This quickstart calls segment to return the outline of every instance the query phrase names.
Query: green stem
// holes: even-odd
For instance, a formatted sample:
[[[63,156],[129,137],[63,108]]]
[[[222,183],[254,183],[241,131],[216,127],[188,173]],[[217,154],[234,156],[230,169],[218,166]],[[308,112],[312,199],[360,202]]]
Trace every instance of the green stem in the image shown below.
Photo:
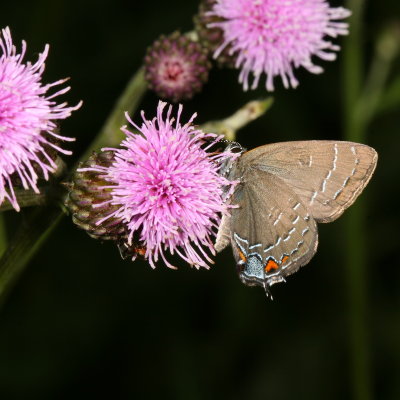
[[[136,110],[147,88],[146,82],[144,78],[144,69],[140,68],[137,72],[130,80],[125,90],[118,100],[108,118],[99,133],[90,145],[87,150],[80,158],[81,161],[89,158],[93,151],[97,151],[104,147],[114,147],[118,146],[125,136],[120,128],[126,124],[125,112],[134,113]]]
[[[349,305],[348,310],[350,332],[349,337],[351,376],[353,399],[358,400],[370,400],[372,395],[371,386],[367,322],[366,317],[368,307],[367,294],[366,241],[364,224],[366,211],[362,197],[353,208],[348,211],[344,221],[347,247],[344,274],[347,280],[348,300]],[[364,0],[347,0],[347,7],[353,12],[350,20],[351,32],[344,45],[343,76],[343,99],[344,135],[346,140],[358,142],[365,142],[365,125],[360,123],[360,119],[355,117],[358,101],[360,97],[363,78],[362,59],[362,23]]]
[[[19,205],[21,208],[26,207],[42,205],[46,204],[47,198],[46,189],[42,188],[40,193],[36,193],[31,190],[15,190],[15,194]],[[0,206],[0,212],[10,210],[14,208],[9,201],[5,200]]]
[[[353,12],[353,17],[351,23],[352,33],[348,39],[344,49],[345,54],[343,75],[344,93],[344,133],[346,140],[365,143],[368,125],[380,110],[379,105],[385,94],[385,87],[392,63],[399,51],[399,31],[396,25],[388,26],[379,37],[375,47],[374,57],[364,84],[362,76],[362,16],[363,0],[348,0],[348,6]],[[370,400],[372,396],[372,387],[370,363],[368,325],[368,262],[366,210],[365,198],[360,198],[355,206],[349,211],[345,219],[347,246],[345,268],[348,286],[349,316],[352,382],[353,388],[353,398],[357,400]]]
[[[255,100],[247,103],[230,116],[222,120],[215,121],[211,121],[201,125],[201,129],[206,132],[212,132],[220,135],[224,135],[225,139],[232,141],[236,141],[236,132],[252,121],[259,118],[269,110],[274,101],[272,97],[269,97],[262,100]]]
[[[374,57],[371,68],[371,71],[365,87],[365,91],[359,100],[358,104],[354,112],[355,125],[359,127],[358,131],[359,131],[360,140],[364,139],[367,126],[375,115],[378,108],[379,98],[380,100],[383,90],[383,85],[387,78],[390,68],[390,64],[386,62],[379,57]]]
[[[400,76],[397,76],[390,84],[382,95],[381,100],[378,105],[377,113],[381,113],[393,110],[397,111],[400,107]]]
[[[0,257],[1,257],[6,249],[7,245],[7,234],[5,221],[4,216],[1,212],[0,215]]]
[[[4,302],[7,295],[23,271],[25,267],[33,256],[45,241],[61,219],[62,214],[58,208],[45,208],[41,207],[36,209],[27,222],[22,225],[18,230],[11,243],[2,257],[0,265],[0,307]]]
[[[343,51],[343,65],[344,69],[343,74],[344,92],[344,104],[345,126],[346,132],[352,131],[354,135],[352,114],[360,94],[363,80],[363,70],[362,66],[363,62],[363,54],[361,45],[363,42],[362,21],[364,4],[364,0],[347,0],[347,8],[351,9],[352,15],[349,20],[350,28],[350,34],[346,39]]]
[[[385,96],[389,92],[391,88],[385,90],[385,87],[393,61],[397,56],[399,49],[400,32],[398,32],[397,26],[389,26],[378,38],[375,48],[375,52],[370,69],[361,98],[359,100],[354,117],[357,124],[361,126],[362,131],[366,130],[367,126],[379,111],[381,111],[380,104]]]
[[[46,207],[41,207],[33,212],[28,222],[27,226],[20,228],[0,260],[0,305],[3,304],[8,293],[31,259],[39,249],[51,232],[57,225],[63,216],[63,212],[60,208],[55,209]],[[124,111],[134,113],[139,103],[146,91],[147,87],[144,77],[143,69],[140,69],[133,77],[117,102],[109,117],[99,133],[81,159],[84,159],[90,155],[93,150],[97,150],[103,147],[113,147],[118,145],[123,136],[119,129],[125,120]]]

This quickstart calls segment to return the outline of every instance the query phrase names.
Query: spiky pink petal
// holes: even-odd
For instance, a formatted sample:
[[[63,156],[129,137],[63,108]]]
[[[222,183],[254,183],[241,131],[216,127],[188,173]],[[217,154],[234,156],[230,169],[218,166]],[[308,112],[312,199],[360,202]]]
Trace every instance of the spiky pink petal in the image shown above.
[[[49,49],[49,45],[45,46],[43,53],[39,54],[38,59],[35,63],[23,62],[26,51],[26,44],[23,40],[21,53],[17,53],[16,48],[13,44],[10,31],[8,27],[1,31],[0,40],[0,193],[0,205],[6,198],[16,210],[20,209],[13,189],[15,176],[19,179],[24,189],[32,189],[38,193],[37,182],[40,176],[47,180],[50,174],[58,167],[49,153],[55,151],[65,154],[72,153],[57,146],[56,141],[73,141],[73,138],[58,135],[55,131],[56,127],[55,120],[64,119],[70,116],[71,112],[79,108],[81,103],[73,107],[68,107],[66,103],[58,104],[52,99],[68,91],[69,87],[64,88],[52,94],[46,93],[54,86],[63,84],[67,79],[47,84],[41,82]]]
[[[223,19],[223,21],[210,24],[209,28],[218,27],[223,30],[224,40],[220,47],[213,53],[216,59],[226,46],[230,46],[230,54],[236,55],[236,68],[240,69],[239,82],[243,84],[244,90],[248,90],[250,77],[254,76],[251,89],[257,88],[262,73],[266,75],[266,88],[270,91],[274,90],[274,77],[280,76],[285,88],[297,87],[298,82],[294,75],[294,68],[303,67],[313,74],[320,74],[323,70],[312,61],[313,56],[330,61],[336,58],[335,52],[339,50],[339,46],[333,44],[327,37],[335,38],[340,35],[348,35],[348,24],[336,21],[350,16],[350,11],[344,8],[331,8],[326,0],[216,0],[210,15]]]
[[[165,253],[177,254],[190,264],[207,268],[212,261],[205,250],[212,254],[215,253],[211,238],[215,233],[215,227],[219,225],[221,213],[227,212],[226,191],[233,184],[219,174],[219,170],[224,160],[238,156],[229,152],[209,153],[205,148],[221,139],[217,135],[203,132],[192,125],[195,114],[185,125],[180,122],[182,108],[180,104],[176,120],[171,117],[172,107],[167,108],[166,118],[163,114],[167,103],[160,102],[155,119],[147,120],[142,112],[143,123],[138,127],[127,117],[128,121],[141,133],[137,135],[129,131],[127,127],[122,128],[127,137],[122,143],[122,149],[102,149],[114,151],[114,163],[108,168],[100,166],[83,169],[101,172],[110,185],[112,199],[108,204],[119,205],[118,210],[111,213],[104,218],[123,218],[129,231],[127,240],[129,246],[136,232],[146,248],[146,257],[153,268],[160,259],[173,269]]]

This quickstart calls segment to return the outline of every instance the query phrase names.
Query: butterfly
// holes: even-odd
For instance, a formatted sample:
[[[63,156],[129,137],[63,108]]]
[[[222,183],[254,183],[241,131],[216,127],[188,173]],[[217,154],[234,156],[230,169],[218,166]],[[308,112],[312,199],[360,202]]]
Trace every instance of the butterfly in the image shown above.
[[[251,286],[263,286],[267,295],[271,295],[269,289],[273,284],[284,281],[286,277],[308,263],[316,252],[318,243],[317,223],[326,223],[334,221],[353,203],[369,181],[376,167],[378,156],[374,149],[366,145],[342,141],[297,141],[268,144],[246,152],[238,143],[233,142],[226,147],[241,154],[238,158],[221,166],[221,174],[233,181],[239,181],[229,201],[233,207],[228,215],[223,215],[216,238],[215,249],[219,252],[230,243],[232,247],[240,280],[245,284]]]

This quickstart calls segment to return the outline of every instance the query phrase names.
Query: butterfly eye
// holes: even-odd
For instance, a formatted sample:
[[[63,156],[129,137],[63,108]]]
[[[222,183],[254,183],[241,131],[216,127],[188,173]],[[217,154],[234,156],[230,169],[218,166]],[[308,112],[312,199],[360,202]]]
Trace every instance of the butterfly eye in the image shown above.
[[[237,142],[231,142],[227,147],[231,152],[236,154],[237,153],[242,153],[246,150]]]

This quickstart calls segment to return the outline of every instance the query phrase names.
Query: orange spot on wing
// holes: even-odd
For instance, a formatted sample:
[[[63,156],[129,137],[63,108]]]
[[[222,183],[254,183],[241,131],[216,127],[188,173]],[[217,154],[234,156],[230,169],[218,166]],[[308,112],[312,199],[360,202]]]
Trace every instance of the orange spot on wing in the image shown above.
[[[271,270],[275,270],[279,268],[279,266],[273,259],[269,259],[265,267],[266,272],[270,272]]]
[[[289,257],[290,256],[285,255],[285,257],[284,255],[281,261],[282,264],[286,263],[288,261]]]
[[[140,256],[143,257],[145,257],[146,251],[146,247],[141,247],[143,246],[135,248],[136,253]]]
[[[245,261],[246,263],[247,259],[243,252],[239,250],[238,249],[239,256],[244,263]]]

